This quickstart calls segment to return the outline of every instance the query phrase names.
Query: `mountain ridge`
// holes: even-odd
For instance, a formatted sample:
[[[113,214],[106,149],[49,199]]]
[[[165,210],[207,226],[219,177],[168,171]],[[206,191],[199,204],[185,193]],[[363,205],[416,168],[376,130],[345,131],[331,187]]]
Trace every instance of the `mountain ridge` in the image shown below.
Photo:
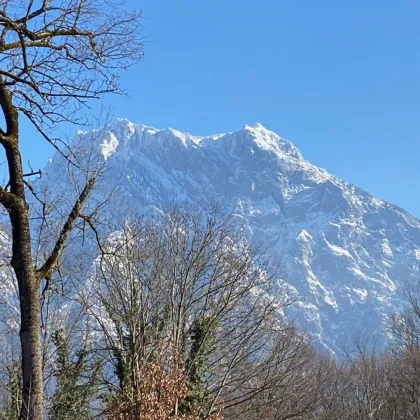
[[[175,202],[195,205],[202,208],[214,201],[221,203],[224,210],[241,219],[245,224],[249,237],[262,242],[281,265],[284,279],[300,297],[289,313],[311,336],[322,347],[338,352],[352,335],[363,332],[385,340],[388,316],[401,306],[401,298],[397,292],[407,282],[417,279],[420,271],[420,221],[400,207],[379,199],[359,187],[343,181],[304,159],[300,150],[291,143],[258,123],[246,125],[239,131],[207,136],[196,136],[173,129],[161,129],[135,124],[126,119],[118,119],[103,130],[77,133],[76,144],[92,150],[87,156],[98,153],[100,162],[108,169],[94,193],[96,201],[104,200],[111,185],[114,189],[115,201],[107,211],[113,219],[123,221],[129,211],[146,212],[151,209],[161,211]],[[54,196],[63,194],[67,184],[61,170],[64,157],[56,155],[47,167],[43,183],[50,186]]]

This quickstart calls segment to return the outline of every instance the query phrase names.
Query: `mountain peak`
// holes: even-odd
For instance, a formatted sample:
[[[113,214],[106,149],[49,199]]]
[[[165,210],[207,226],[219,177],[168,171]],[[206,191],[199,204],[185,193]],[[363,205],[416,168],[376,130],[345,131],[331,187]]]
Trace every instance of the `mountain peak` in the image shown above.
[[[248,128],[253,129],[262,129],[268,131],[270,131],[260,123],[258,122],[253,123],[255,124],[247,124],[243,127],[246,129]]]
[[[303,160],[300,150],[294,146],[291,142],[283,138],[276,133],[268,129],[258,122],[251,125],[245,125],[242,130],[237,133],[243,132],[247,135],[252,137],[255,144],[260,148],[264,150],[273,152],[280,156],[287,156],[299,160]]]
[[[313,338],[335,350],[339,349],[352,333],[382,331],[382,337],[386,336],[387,315],[401,303],[395,291],[408,280],[417,278],[420,271],[420,222],[400,209],[376,199],[361,189],[343,182],[307,161],[293,144],[258,123],[246,125],[238,131],[210,136],[195,136],[172,129],[158,129],[133,123],[126,119],[118,119],[103,130],[92,133],[80,133],[77,141],[92,148],[97,147],[108,166],[94,193],[96,202],[107,202],[111,189],[114,198],[106,212],[113,221],[124,221],[131,213],[146,213],[151,209],[162,211],[176,203],[186,203],[204,209],[209,202],[219,202],[225,211],[232,214],[244,223],[244,229],[250,239],[262,244],[281,266],[285,281],[296,291],[297,301],[291,316],[304,327]],[[44,179],[57,196],[64,196],[72,189],[67,186],[62,165],[51,165]]]
[[[272,131],[268,129],[260,123],[257,122],[253,124],[246,124],[241,131],[245,131],[256,134],[262,135],[266,135],[273,134],[277,137],[279,137],[277,134]]]

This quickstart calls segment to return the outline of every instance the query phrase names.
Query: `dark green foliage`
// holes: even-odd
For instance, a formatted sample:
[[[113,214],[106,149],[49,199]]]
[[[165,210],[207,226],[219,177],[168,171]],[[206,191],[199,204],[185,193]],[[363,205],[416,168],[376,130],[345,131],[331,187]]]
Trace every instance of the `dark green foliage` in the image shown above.
[[[205,379],[208,372],[208,354],[212,344],[212,334],[213,328],[212,324],[213,320],[208,317],[199,317],[194,321],[189,334],[190,335],[191,345],[188,357],[186,363],[186,370],[188,378],[188,394],[181,407],[182,412],[187,413],[191,413],[198,412],[203,413],[207,407],[209,398],[208,390],[205,385]]]
[[[141,325],[139,322],[132,322],[132,318],[136,318],[136,314],[129,314],[133,317],[127,319],[126,324],[132,327],[126,334],[123,330],[121,324],[118,320],[114,320],[114,324],[118,338],[117,345],[112,346],[112,351],[115,361],[115,373],[119,382],[120,389],[136,389],[140,379],[137,372],[140,360],[146,360],[150,362],[155,359],[155,346],[164,333],[165,326],[168,322],[170,309],[168,303],[160,313],[158,309],[152,323],[148,326]],[[133,288],[135,298],[137,299],[138,289]]]
[[[89,407],[90,401],[97,393],[102,371],[102,366],[100,362],[91,359],[89,352],[85,347],[75,352],[74,357],[71,353],[67,339],[62,331],[57,331],[54,336],[54,343],[56,347],[56,358],[54,375],[56,379],[56,388],[49,411],[49,420],[84,420],[92,418]]]
[[[132,377],[131,364],[129,360],[130,356],[130,337],[123,336],[121,340],[122,345],[120,348],[114,347],[112,351],[115,358],[115,373],[119,381],[120,389],[124,389],[128,388],[132,386]]]

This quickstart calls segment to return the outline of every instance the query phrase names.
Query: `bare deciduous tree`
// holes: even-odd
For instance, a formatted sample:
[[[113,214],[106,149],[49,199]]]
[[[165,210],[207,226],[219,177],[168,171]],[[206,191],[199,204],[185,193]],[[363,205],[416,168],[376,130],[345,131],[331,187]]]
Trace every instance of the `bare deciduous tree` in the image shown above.
[[[110,386],[119,388],[121,392],[141,388],[143,377],[138,375],[150,361],[155,361],[157,349],[165,349],[168,358],[176,356],[187,378],[188,392],[175,405],[174,412],[188,415],[197,412],[204,418],[224,412],[229,418],[243,414],[250,418],[281,418],[275,415],[280,411],[285,418],[296,418],[314,409],[319,399],[318,376],[327,371],[321,358],[317,358],[306,339],[287,323],[281,310],[292,301],[286,296],[274,297],[274,270],[258,248],[248,244],[236,222],[212,210],[205,215],[196,215],[178,210],[171,212],[157,220],[137,220],[128,224],[101,246],[103,252],[97,263],[95,275],[91,278],[82,300],[96,321],[102,341],[99,351],[113,364],[118,380],[110,376]]]
[[[122,3],[109,0],[0,0],[0,105],[3,114],[4,126],[0,131],[0,142],[6,155],[9,177],[8,184],[0,189],[0,202],[8,213],[12,229],[12,254],[11,263],[18,283],[21,314],[21,328],[20,333],[22,357],[23,393],[20,419],[43,419],[42,372],[42,362],[40,338],[40,327],[41,313],[39,291],[41,279],[50,277],[57,264],[67,238],[95,182],[95,175],[89,178],[63,225],[61,233],[50,254],[41,267],[33,267],[29,213],[26,191],[27,187],[32,192],[23,169],[19,139],[20,127],[19,116],[26,117],[49,143],[70,160],[77,162],[68,147],[51,137],[50,130],[60,121],[77,122],[77,110],[91,98],[97,98],[108,92],[118,92],[117,70],[128,66],[141,57],[142,44],[140,38],[138,13],[126,13]]]

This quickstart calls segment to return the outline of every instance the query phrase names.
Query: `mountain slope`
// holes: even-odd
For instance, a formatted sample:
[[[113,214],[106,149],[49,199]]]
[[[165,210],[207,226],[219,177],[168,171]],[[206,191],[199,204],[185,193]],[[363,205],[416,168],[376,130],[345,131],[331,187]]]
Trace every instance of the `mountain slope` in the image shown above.
[[[282,276],[294,289],[298,299],[294,307],[289,310],[289,316],[297,320],[320,345],[337,352],[353,334],[364,332],[384,338],[387,317],[400,303],[397,291],[405,282],[417,279],[420,267],[420,222],[402,209],[377,199],[354,185],[347,184],[305,160],[300,151],[289,142],[258,124],[247,126],[236,132],[205,137],[197,137],[170,129],[159,130],[120,119],[103,132],[91,133],[79,133],[76,143],[99,153],[106,172],[95,193],[98,200],[104,200],[113,189],[113,198],[105,210],[113,219],[122,221],[132,208],[141,213],[151,208],[161,209],[176,202],[191,203],[197,206],[205,206],[214,201],[221,202],[225,211],[232,212],[245,222],[250,236],[264,243],[269,251],[280,263],[283,271]],[[50,185],[51,195],[62,195],[67,187],[61,157],[55,156],[46,169],[46,176],[43,182]]]

